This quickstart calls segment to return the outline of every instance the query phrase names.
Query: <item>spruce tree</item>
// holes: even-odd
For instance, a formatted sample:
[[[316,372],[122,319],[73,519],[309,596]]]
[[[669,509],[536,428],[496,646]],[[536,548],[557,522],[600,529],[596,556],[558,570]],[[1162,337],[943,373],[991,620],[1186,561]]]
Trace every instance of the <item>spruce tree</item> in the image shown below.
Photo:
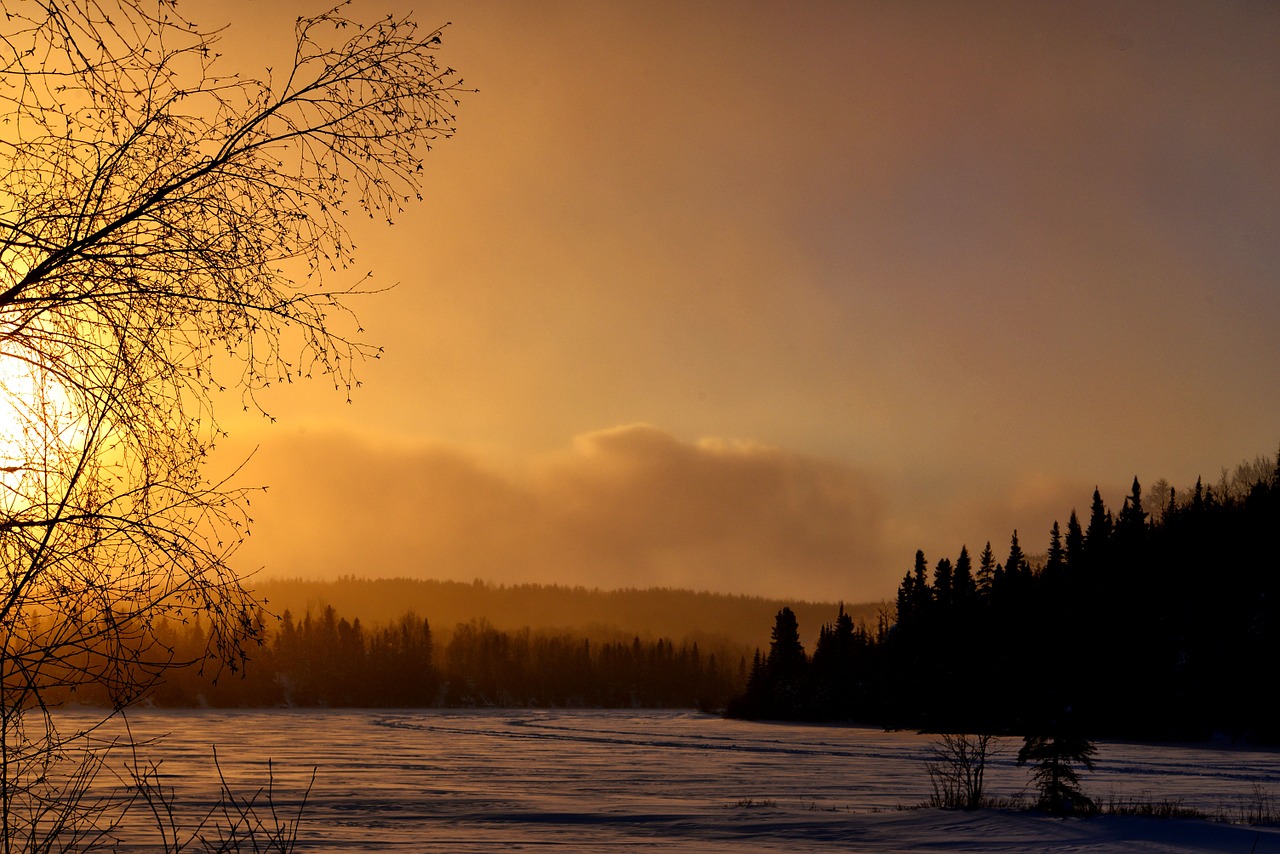
[[[1111,515],[1102,501],[1099,490],[1095,488],[1091,504],[1089,523],[1084,536],[1084,543],[1085,553],[1089,562],[1095,567],[1101,564],[1105,558],[1112,537],[1113,527]]]
[[[974,597],[977,589],[973,575],[971,559],[966,546],[962,546],[954,567],[952,583],[953,595],[956,602],[967,603]]]
[[[1166,523],[1175,520],[1179,509],[1177,501],[1177,491],[1175,487],[1170,486],[1167,503],[1163,511],[1162,520]]]
[[[798,620],[790,607],[783,607],[776,615],[774,628],[771,633],[771,642],[767,663],[770,668],[781,670],[790,670],[802,667],[806,659],[804,649],[799,637]]]
[[[928,570],[926,558],[922,550],[917,550],[915,558],[914,573],[914,610],[917,615],[924,614],[932,601],[932,593],[928,578]]]
[[[1027,735],[1017,757],[1017,764],[1021,766],[1030,763],[1033,767],[1033,778],[1039,790],[1037,808],[1056,815],[1089,814],[1097,811],[1096,805],[1080,788],[1076,764],[1092,771],[1093,765],[1092,758],[1096,751],[1094,743],[1077,734],[1058,733],[1051,735]]]
[[[896,607],[896,623],[905,626],[911,625],[916,617],[915,606],[914,581],[912,573],[908,570],[900,584],[897,592]]]
[[[1055,519],[1052,527],[1049,547],[1044,572],[1048,579],[1055,580],[1059,578],[1066,565],[1066,554],[1062,540],[1059,524]]]
[[[934,575],[934,595],[937,602],[944,607],[949,606],[953,599],[953,567],[950,559],[944,557],[936,565]]]
[[[1136,476],[1133,481],[1131,493],[1125,500],[1115,527],[1114,537],[1126,548],[1132,549],[1140,545],[1147,528],[1147,515],[1142,508],[1141,487]]]
[[[1080,570],[1084,557],[1084,534],[1075,509],[1073,509],[1069,519],[1065,541],[1065,560],[1068,570],[1074,572]]]
[[[776,615],[769,652],[765,665],[773,706],[771,715],[783,719],[793,719],[804,715],[805,697],[805,683],[807,658],[799,637],[798,621],[793,611],[788,607],[783,607]]]
[[[835,622],[822,626],[811,662],[810,673],[813,698],[813,713],[820,719],[847,719],[853,715],[853,693],[858,651],[858,633],[842,602]]]
[[[1010,578],[1019,577],[1030,574],[1030,567],[1020,546],[1016,528],[1012,535],[1009,556],[1004,565],[1006,574]]]
[[[982,595],[989,595],[991,590],[995,566],[994,556],[990,541],[987,542],[979,557],[979,566],[976,578],[978,592]]]

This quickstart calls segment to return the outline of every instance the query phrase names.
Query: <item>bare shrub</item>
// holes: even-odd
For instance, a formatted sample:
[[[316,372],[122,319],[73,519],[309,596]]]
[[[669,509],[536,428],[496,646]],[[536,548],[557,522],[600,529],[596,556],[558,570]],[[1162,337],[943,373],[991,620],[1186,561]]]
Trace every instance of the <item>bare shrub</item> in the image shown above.
[[[264,854],[290,854],[296,849],[299,824],[315,779],[315,770],[305,790],[291,809],[285,810],[276,793],[274,767],[269,760],[266,783],[245,795],[233,788],[223,771],[215,749],[213,759],[219,783],[217,795],[211,804],[193,816],[183,815],[171,789],[163,785],[159,765],[141,759],[135,752],[128,768],[131,798],[143,806],[150,818],[147,831],[155,834],[163,854],[181,854],[185,852],[203,852],[207,854],[238,854],[244,850]]]
[[[996,743],[994,736],[983,734],[959,734],[945,733],[938,736],[931,745],[930,759],[926,763],[932,790],[928,805],[948,809],[978,809],[984,805],[985,772],[987,761],[994,756]]]

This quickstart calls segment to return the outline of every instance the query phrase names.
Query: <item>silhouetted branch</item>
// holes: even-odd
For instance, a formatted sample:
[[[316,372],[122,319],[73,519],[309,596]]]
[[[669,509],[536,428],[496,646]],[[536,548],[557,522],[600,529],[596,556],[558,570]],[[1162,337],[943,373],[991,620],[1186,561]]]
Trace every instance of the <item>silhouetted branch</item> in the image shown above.
[[[323,374],[349,394],[357,362],[379,351],[352,334],[351,296],[370,291],[367,275],[352,275],[353,248],[344,220],[353,211],[390,220],[407,201],[420,198],[422,159],[434,141],[451,136],[461,80],[437,61],[441,30],[422,32],[408,15],[364,24],[345,17],[345,5],[297,21],[295,53],[285,73],[258,79],[221,72],[217,32],[205,32],[180,15],[173,0],[7,0],[0,26],[0,708],[5,757],[0,773],[0,816],[5,844],[68,823],[35,807],[29,780],[69,758],[45,708],[82,690],[124,709],[188,659],[176,655],[163,626],[203,619],[207,644],[199,660],[237,671],[263,635],[257,605],[231,561],[247,530],[249,489],[207,475],[208,457],[221,431],[214,403],[226,386],[239,389],[242,406],[260,409],[255,394],[274,383]]]

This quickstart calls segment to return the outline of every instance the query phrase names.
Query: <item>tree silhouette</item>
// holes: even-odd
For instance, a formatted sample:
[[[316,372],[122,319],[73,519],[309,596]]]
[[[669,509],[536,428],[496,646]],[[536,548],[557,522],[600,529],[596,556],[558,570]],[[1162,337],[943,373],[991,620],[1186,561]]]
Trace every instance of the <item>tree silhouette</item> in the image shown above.
[[[977,589],[981,594],[986,595],[990,593],[996,563],[990,542],[988,541],[979,557],[979,567],[976,574]]]
[[[1072,731],[1094,737],[1201,741],[1216,733],[1255,742],[1280,745],[1280,727],[1264,693],[1240,690],[1280,659],[1280,574],[1273,571],[1280,544],[1280,470],[1264,456],[1224,478],[1234,488],[1221,498],[1200,482],[1157,518],[1147,518],[1137,480],[1115,523],[1095,489],[1087,535],[1073,510],[1064,535],[1055,522],[1043,567],[1032,568],[1014,531],[1007,566],[996,565],[989,542],[979,555],[974,600],[966,602],[967,548],[954,563],[940,559],[930,586],[924,554],[917,550],[914,569],[904,574],[897,593],[897,621],[872,637],[860,632],[851,669],[834,668],[837,632],[829,626],[819,636],[805,696],[816,699],[809,708],[794,705],[785,716],[831,718],[831,698],[850,697],[849,712],[837,716],[890,727],[915,727],[941,732],[1033,734],[1026,758],[1043,770],[1047,806],[1058,810],[1069,795],[1076,810],[1090,807],[1074,790],[1072,763],[1083,765]],[[1060,717],[1071,708],[1072,732],[1046,722]],[[751,704],[737,703],[733,710],[751,716]]]
[[[1126,497],[1114,528],[1114,536],[1118,544],[1125,549],[1132,550],[1139,548],[1147,527],[1147,513],[1144,512],[1140,485],[1136,476],[1132,483],[1131,494]]]
[[[949,558],[944,557],[939,560],[935,567],[933,588],[936,601],[941,608],[947,608],[953,604],[954,591],[953,587],[954,579],[954,570],[952,562]]]
[[[1030,570],[1027,560],[1019,542],[1017,531],[1015,529],[1011,536],[1010,551],[1004,565],[1007,576],[1014,577],[1029,574]]]
[[[1096,811],[1096,804],[1080,790],[1076,764],[1092,771],[1093,765],[1092,758],[1096,751],[1092,742],[1077,734],[1056,733],[1051,735],[1028,735],[1017,756],[1017,764],[1024,765],[1030,763],[1033,767],[1033,777],[1039,790],[1038,808],[1056,814],[1088,814]]]
[[[835,621],[821,628],[811,661],[810,674],[810,693],[813,698],[814,714],[820,718],[836,720],[850,719],[858,712],[860,679],[859,666],[863,664],[870,641],[864,628],[857,627],[841,602]]]
[[[774,708],[781,717],[793,717],[801,710],[804,704],[807,658],[799,637],[798,621],[793,611],[788,607],[784,607],[777,614],[771,636],[770,650],[764,663]]]
[[[1113,531],[1113,523],[1111,515],[1102,500],[1099,490],[1095,488],[1092,498],[1089,521],[1083,538],[1084,556],[1091,570],[1099,568],[1107,554]]]
[[[1083,559],[1085,538],[1076,512],[1073,508],[1069,519],[1064,547],[1064,559],[1066,567],[1074,571],[1080,570]]]
[[[1066,553],[1063,543],[1059,523],[1055,520],[1051,529],[1050,542],[1043,571],[1050,579],[1058,580],[1066,565]]]
[[[972,561],[966,546],[962,545],[961,549],[954,567],[952,586],[955,602],[962,604],[969,604],[977,594],[977,585],[973,575]]]
[[[327,376],[340,391],[352,388],[356,363],[378,351],[353,337],[348,297],[367,288],[365,278],[349,274],[354,251],[343,222],[348,211],[389,219],[419,193],[421,160],[433,140],[451,135],[459,79],[436,61],[441,31],[420,32],[407,16],[364,25],[333,12],[298,20],[292,64],[262,80],[221,73],[216,37],[182,18],[171,0],[70,0],[58,3],[12,0],[0,24],[0,193],[0,396],[15,425],[0,448],[0,636],[1,832],[34,840],[75,817],[45,810],[46,803],[76,804],[54,781],[81,778],[53,772],[68,755],[96,763],[89,740],[59,734],[44,699],[52,690],[102,689],[115,712],[128,707],[181,661],[156,627],[203,617],[208,645],[194,659],[237,670],[260,633],[256,604],[230,562],[248,524],[248,491],[208,469],[208,455],[220,433],[215,403],[221,390],[236,389],[245,408],[257,408],[260,389],[308,376]]]

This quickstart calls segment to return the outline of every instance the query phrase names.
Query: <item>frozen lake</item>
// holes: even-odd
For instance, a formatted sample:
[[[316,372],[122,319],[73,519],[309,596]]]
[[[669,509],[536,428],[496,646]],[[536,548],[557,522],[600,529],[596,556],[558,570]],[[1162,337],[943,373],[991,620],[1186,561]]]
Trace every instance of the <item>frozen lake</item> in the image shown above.
[[[131,714],[134,736],[167,735],[146,754],[161,761],[166,783],[188,797],[207,797],[212,779],[212,749],[215,745],[224,771],[232,781],[265,780],[267,759],[273,760],[278,798],[289,803],[304,789],[313,767],[318,769],[300,834],[301,850],[320,852],[486,852],[500,850],[715,852],[773,851],[1102,851],[1107,850],[1280,852],[1280,832],[1272,829],[1113,817],[1068,821],[997,809],[970,814],[932,810],[899,810],[927,799],[929,736],[861,728],[751,723],[680,711],[375,711],[359,710],[143,711]],[[1261,786],[1280,796],[1280,753],[1217,747],[1154,746],[1100,743],[1096,771],[1083,777],[1084,789],[1099,801],[1128,798],[1173,799],[1207,810],[1231,809]],[[1012,763],[1018,742],[1007,741],[988,773],[992,793],[1011,797],[1027,790],[1029,774]]]

